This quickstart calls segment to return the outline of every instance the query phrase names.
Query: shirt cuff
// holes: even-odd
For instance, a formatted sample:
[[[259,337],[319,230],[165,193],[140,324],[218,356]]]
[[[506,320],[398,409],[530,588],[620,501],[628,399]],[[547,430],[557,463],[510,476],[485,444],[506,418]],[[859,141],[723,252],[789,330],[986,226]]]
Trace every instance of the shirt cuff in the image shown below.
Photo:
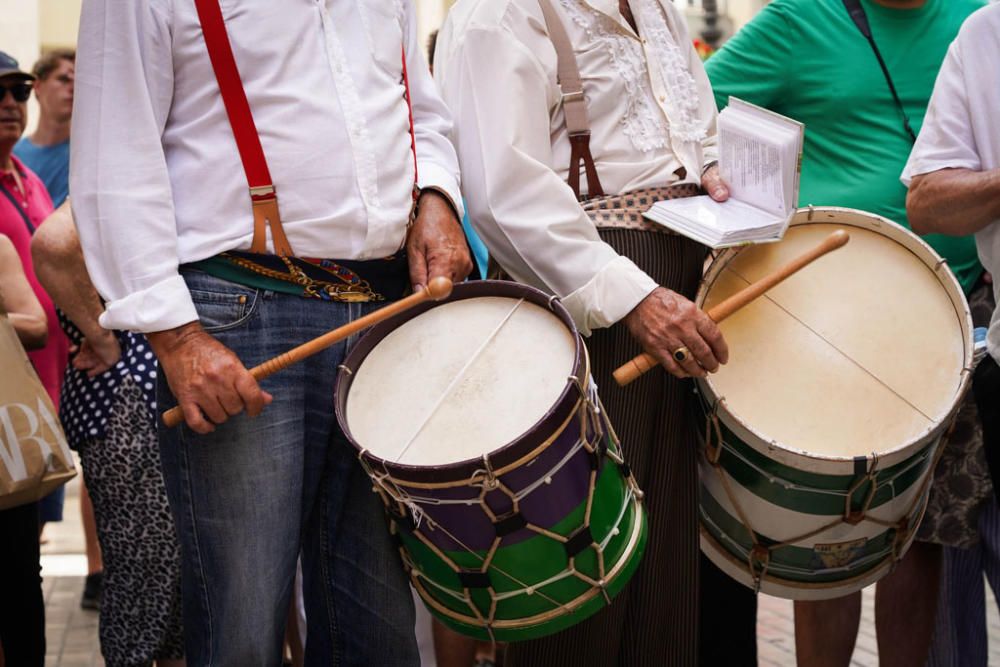
[[[714,162],[718,162],[719,158],[719,151],[717,143],[703,147],[703,165],[702,169]]]
[[[628,258],[619,256],[607,264],[586,284],[563,299],[562,304],[568,309],[582,335],[590,335],[593,329],[608,328],[623,318],[659,285]]]
[[[198,316],[185,281],[180,275],[175,275],[146,289],[130,294],[124,298],[108,302],[105,311],[99,318],[100,326],[110,330],[125,330],[146,333],[169,330],[197,320]]]
[[[968,169],[978,171],[982,166],[968,160],[954,159],[918,159],[907,163],[900,178],[901,182],[908,188],[911,186],[913,178],[945,169]]]
[[[437,191],[448,198],[456,212],[460,221],[464,216],[464,208],[458,180],[446,169],[433,162],[418,162],[419,174],[418,185],[419,189],[432,189]]]

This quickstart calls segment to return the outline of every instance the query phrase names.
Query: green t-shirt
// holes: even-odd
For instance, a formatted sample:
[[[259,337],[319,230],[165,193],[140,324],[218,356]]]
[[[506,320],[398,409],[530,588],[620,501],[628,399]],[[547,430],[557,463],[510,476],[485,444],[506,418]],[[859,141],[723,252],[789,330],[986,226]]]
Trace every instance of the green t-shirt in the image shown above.
[[[906,190],[899,179],[913,146],[872,49],[850,18],[841,0],[774,0],[707,62],[706,67],[720,109],[731,95],[797,119],[806,125],[799,205],[845,206],[872,212],[909,227],[905,209]],[[919,132],[939,68],[964,19],[986,3],[981,0],[928,0],[917,9],[892,9],[868,0],[862,0],[876,41],[915,132]],[[925,240],[947,260],[967,293],[982,272],[973,237],[927,236]]]

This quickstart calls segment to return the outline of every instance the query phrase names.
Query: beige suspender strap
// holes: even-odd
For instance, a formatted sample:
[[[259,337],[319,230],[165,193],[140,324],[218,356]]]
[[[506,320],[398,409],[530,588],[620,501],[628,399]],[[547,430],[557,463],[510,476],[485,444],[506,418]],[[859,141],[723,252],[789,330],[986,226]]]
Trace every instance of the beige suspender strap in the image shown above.
[[[550,0],[538,0],[549,34],[557,55],[557,78],[562,96],[564,114],[571,147],[571,153],[568,183],[579,200],[580,198],[580,162],[583,161],[588,183],[588,198],[604,195],[595,164],[590,149],[590,124],[576,57],[571,42],[563,24]]]

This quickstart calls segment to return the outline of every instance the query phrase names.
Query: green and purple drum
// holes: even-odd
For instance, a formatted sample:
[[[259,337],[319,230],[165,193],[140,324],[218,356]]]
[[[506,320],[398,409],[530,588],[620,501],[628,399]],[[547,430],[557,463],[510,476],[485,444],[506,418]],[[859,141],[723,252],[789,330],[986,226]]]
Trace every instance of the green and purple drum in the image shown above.
[[[973,348],[969,310],[961,288],[940,256],[908,230],[878,216],[849,209],[820,207],[799,210],[782,242],[723,252],[711,265],[696,301],[706,309],[779,267],[841,227],[850,233],[850,243],[804,269],[719,325],[730,347],[730,362],[717,373],[697,382],[704,418],[700,513],[703,551],[722,569],[741,582],[769,594],[794,599],[838,598],[875,582],[889,572],[910,545],[925,509],[933,468],[943,439],[970,381]]]
[[[337,417],[385,504],[410,580],[432,613],[452,629],[476,638],[515,641],[545,636],[580,621],[607,605],[633,574],[644,550],[646,525],[641,496],[612,429],[604,415],[589,372],[586,351],[569,315],[557,300],[531,288],[507,282],[487,281],[458,285],[446,301],[421,305],[373,328],[352,350],[338,377]]]

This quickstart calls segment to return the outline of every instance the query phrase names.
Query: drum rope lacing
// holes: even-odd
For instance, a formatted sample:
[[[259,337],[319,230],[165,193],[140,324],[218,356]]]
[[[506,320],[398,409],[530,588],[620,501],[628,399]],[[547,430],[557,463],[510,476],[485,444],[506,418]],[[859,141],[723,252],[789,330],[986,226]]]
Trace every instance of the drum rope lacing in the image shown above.
[[[728,500],[752,540],[752,547],[748,550],[731,538],[727,538],[747,560],[748,571],[754,584],[754,592],[759,592],[763,580],[770,571],[812,575],[817,576],[854,569],[873,560],[881,560],[891,555],[893,568],[902,556],[901,551],[919,524],[919,517],[926,505],[926,495],[934,474],[925,475],[902,519],[893,523],[868,514],[878,490],[893,485],[898,477],[927,460],[929,454],[923,454],[911,464],[890,478],[879,480],[879,459],[877,453],[873,453],[866,473],[858,478],[847,492],[839,492],[798,484],[761,470],[735,450],[723,437],[718,410],[724,399],[719,399],[709,408],[699,391],[699,399],[706,414],[706,423],[703,453],[709,463],[716,472]],[[750,466],[772,483],[780,483],[785,487],[809,492],[842,495],[845,499],[845,508],[841,517],[825,525],[798,536],[765,545],[744,510],[721,463],[721,456],[723,451]],[[856,525],[865,521],[896,530],[890,549],[884,549],[844,566],[821,569],[799,570],[791,566],[770,564],[771,556],[777,550],[795,545],[841,525]],[[947,432],[937,445],[926,448],[934,451],[930,470],[934,469],[943,451],[945,442],[954,429],[956,421],[954,417]],[[852,498],[866,484],[870,485],[861,508],[852,510]],[[709,521],[719,534],[726,534],[713,522]],[[702,513],[703,520],[708,518]]]
[[[537,593],[539,589],[573,575],[571,569],[566,569],[547,579],[532,585],[529,585],[499,568],[494,566],[493,570],[507,577],[524,588],[495,594],[495,599],[499,601],[515,597],[524,594],[532,595]],[[604,539],[596,544],[601,551],[606,549],[612,538],[620,534],[621,525],[632,501],[635,497],[630,488],[622,502],[613,528]],[[427,577],[411,560],[408,564],[414,574],[421,577],[436,588],[456,599],[465,601],[465,596]],[[444,533],[464,548],[469,549],[466,545],[448,531],[442,528]],[[565,606],[541,594],[542,597],[560,606]]]
[[[381,472],[370,466],[366,451],[361,451],[358,459],[375,484],[374,489],[388,509],[392,530],[397,537],[408,512],[412,523],[412,534],[458,575],[471,573],[486,576],[492,571],[522,588],[498,593],[492,581],[483,587],[489,596],[489,610],[482,610],[473,598],[470,586],[465,584],[460,592],[435,581],[419,568],[400,541],[399,552],[414,584],[421,596],[441,612],[463,623],[484,627],[493,641],[498,602],[522,595],[534,595],[551,604],[553,610],[571,611],[591,597],[586,594],[568,602],[560,602],[539,589],[572,576],[599,590],[608,603],[611,599],[606,591],[608,572],[603,553],[613,538],[621,533],[621,526],[631,505],[638,511],[643,495],[621,453],[621,444],[600,403],[595,382],[588,378],[587,387],[574,375],[568,380],[580,393],[580,401],[575,409],[579,417],[580,438],[569,453],[532,484],[515,493],[496,475],[488,454],[483,454],[483,467],[472,474],[472,484],[482,488],[478,498],[453,500],[432,499],[408,494],[393,477],[383,459]],[[521,527],[567,546],[575,537],[584,535],[592,540],[573,556],[567,553],[568,567],[542,581],[530,584],[493,563],[494,558],[503,541],[503,535],[496,535],[485,556],[481,556],[445,527],[431,518],[420,505],[477,504],[496,527],[503,520],[519,514],[521,500],[545,484],[583,448],[593,456],[607,458],[622,469],[627,486],[616,520],[604,538],[596,542],[590,534],[591,516],[599,468],[593,465],[589,477],[584,515],[579,527],[567,537],[525,521]],[[478,570],[464,569],[422,533],[421,525],[441,532],[481,563]],[[453,599],[464,603],[471,615],[463,615],[433,599],[423,589],[421,582],[427,582]],[[598,579],[591,577],[576,568],[575,558],[589,547],[596,555]],[[499,517],[487,501],[487,495],[499,491],[510,501],[510,510]],[[624,556],[614,570],[625,562]],[[608,445],[601,446],[606,437]]]

